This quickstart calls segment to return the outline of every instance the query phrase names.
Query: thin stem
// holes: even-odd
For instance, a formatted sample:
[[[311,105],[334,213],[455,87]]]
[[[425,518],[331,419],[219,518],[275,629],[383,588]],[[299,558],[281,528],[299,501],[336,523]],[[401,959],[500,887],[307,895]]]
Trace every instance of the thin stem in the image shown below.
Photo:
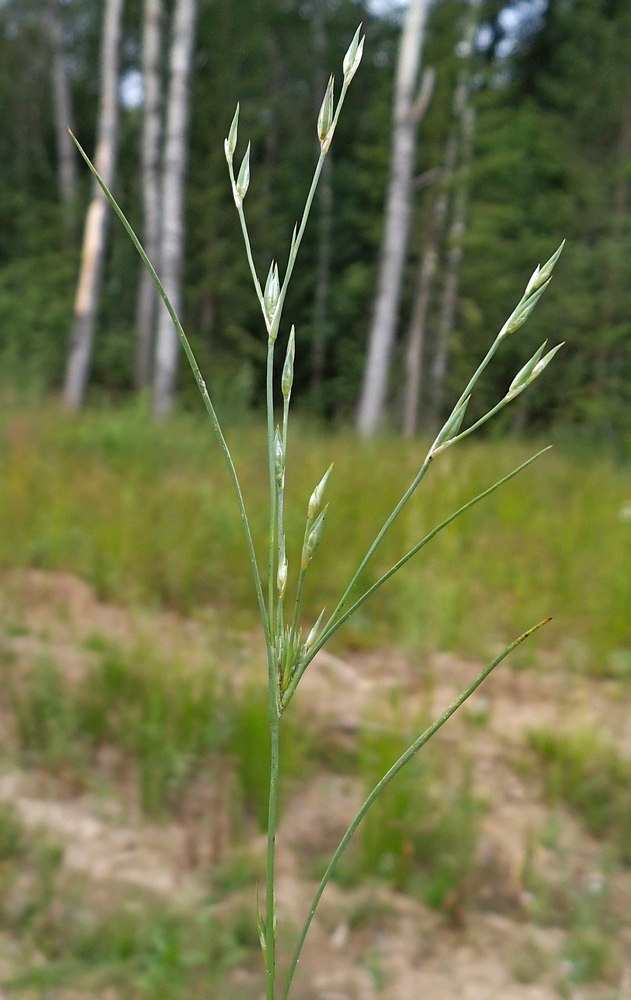
[[[296,633],[305,580],[306,572],[301,568],[298,580],[291,630],[291,639],[293,639]],[[286,704],[285,700],[283,698],[283,704]],[[302,669],[299,674],[302,675]]]
[[[295,636],[297,628],[300,609],[305,580],[306,571],[303,567],[302,562],[302,553],[301,556],[301,565],[298,580],[294,605],[294,609],[291,628],[291,640]],[[302,552],[306,551],[305,550],[310,529],[312,525],[312,520],[307,513],[303,542]]]
[[[417,475],[380,530],[357,569],[329,619],[325,627],[323,634],[329,630],[351,593],[358,579],[372,557],[375,551],[392,524],[421,482],[429,468],[432,455],[428,455]]]
[[[236,193],[236,182],[232,160],[229,158],[228,163],[229,174],[234,198],[242,231],[249,266],[256,293],[267,324],[267,319],[264,304],[264,298],[254,263],[250,240],[242,202],[238,197]]]
[[[272,323],[270,334],[274,339],[278,331],[284,303],[289,283],[308,220],[320,176],[330,143],[325,150],[321,149],[305,204],[300,224],[295,238],[291,244],[286,271],[280,292],[278,303]],[[348,88],[348,84],[344,82],[342,87],[333,122],[331,128],[335,130]]]
[[[512,401],[515,397],[509,398],[505,396],[489,411],[464,431],[460,433],[435,449],[433,456],[435,457],[447,448],[467,437],[490,419],[505,406]]]
[[[274,639],[274,600],[276,549],[276,521],[277,495],[275,469],[274,429],[274,404],[273,381],[274,343],[270,337],[268,341],[266,387],[267,411],[267,434],[269,478],[270,510],[269,533],[268,578],[268,608],[272,646]]]
[[[278,485],[278,538],[277,542],[278,558],[278,563],[280,566],[281,555],[286,555],[284,548],[284,503],[285,481],[285,470],[287,450],[288,415],[289,407],[289,403],[288,399],[284,398],[283,409],[283,417],[281,437],[283,464],[282,478]],[[284,622],[284,594],[280,594],[278,602],[278,634],[283,636]]]
[[[263,294],[254,264],[249,235],[245,218],[245,214],[242,205],[238,205],[237,208],[239,218],[241,225],[247,257],[255,289],[264,314],[265,315],[264,303],[263,298]]]
[[[274,890],[275,880],[275,848],[279,770],[279,724],[275,692],[270,692],[269,708],[270,712],[271,743],[270,786],[269,794],[266,890],[266,926],[265,930],[266,952],[266,1000],[275,1000],[276,930],[276,919]]]
[[[396,518],[415,491],[425,475],[434,456],[430,451],[417,475],[380,530],[361,563],[355,572],[350,582],[328,621],[323,632],[330,634],[330,629],[347,600],[359,577],[372,557],[376,549]],[[478,367],[455,406],[454,410],[463,402],[492,358],[503,338],[501,331]]]
[[[451,523],[463,514],[509,481],[534,462],[553,446],[547,446],[511,472],[462,506],[443,521],[430,532],[371,586],[337,621],[323,631],[292,679],[283,700],[283,709],[287,706],[306,668],[317,653],[326,643],[334,632],[344,624],[363,604],[372,595],[437,535]]]
[[[267,644],[269,659],[271,656],[271,646],[270,623],[268,622],[261,580],[245,505],[235,466],[215,410],[187,337],[176,313],[154,268],[136,234],[119,206],[75,136],[71,133],[74,142],[87,165],[99,184],[116,214],[122,223],[153,280],[173,322],[211,421],[228,469],[236,495],[253,575],[258,604]]]
[[[504,338],[504,334],[501,330],[498,335],[462,393],[452,411],[456,409],[472,391],[480,376],[488,365],[499,347]]]
[[[474,680],[454,701],[442,714],[399,758],[374,788],[363,804],[344,835],[327,868],[312,902],[308,915],[299,936],[289,969],[281,1000],[287,1000],[289,991],[304,942],[321,897],[341,856],[360,823],[369,809],[384,789],[400,771],[436,733],[481,684],[502,660],[531,635],[552,619],[548,617],[518,637],[487,665]]]

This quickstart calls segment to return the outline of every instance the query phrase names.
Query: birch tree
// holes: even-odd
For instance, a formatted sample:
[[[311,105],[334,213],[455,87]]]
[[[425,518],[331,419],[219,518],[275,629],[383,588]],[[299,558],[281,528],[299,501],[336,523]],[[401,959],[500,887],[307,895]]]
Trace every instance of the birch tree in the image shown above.
[[[435,349],[431,372],[430,429],[434,429],[439,421],[443,398],[450,340],[453,331],[456,309],[460,271],[463,255],[463,239],[465,234],[467,206],[469,190],[469,174],[472,152],[475,116],[473,108],[466,104],[462,112],[462,158],[460,166],[460,177],[455,191],[453,215],[449,235],[449,247],[446,261]]]
[[[161,69],[161,53],[163,9],[163,0],[145,0],[143,15],[143,40],[142,67],[144,92],[141,149],[141,165],[145,251],[154,265],[159,271],[160,223],[160,155],[162,128],[161,110],[162,100]],[[158,301],[157,290],[147,268],[142,268],[138,301],[134,378],[136,389],[142,389],[148,385],[150,376],[151,353]]]
[[[63,396],[65,404],[72,409],[79,409],[83,403],[90,369],[94,331],[100,293],[105,252],[108,215],[108,202],[99,185],[95,183],[85,223],[79,278],[74,309],[74,322],[67,365]],[[97,131],[97,142],[94,162],[97,170],[108,187],[112,187],[115,171],[118,137],[118,105],[119,53],[123,0],[105,0],[103,35],[101,55],[101,90]]]
[[[404,23],[399,50],[394,100],[390,171],[386,201],[384,230],[373,315],[369,336],[367,358],[357,417],[357,429],[362,436],[373,436],[381,422],[387,389],[391,354],[398,317],[402,282],[408,239],[412,202],[412,181],[417,125],[428,99],[429,77],[425,76],[420,95],[415,98],[429,0],[410,0]]]
[[[447,142],[444,165],[440,177],[441,187],[434,199],[430,227],[418,268],[414,302],[408,338],[405,366],[405,384],[403,414],[403,436],[409,438],[413,436],[417,428],[428,315],[447,217],[450,193],[457,152],[456,134],[453,128]]]
[[[71,233],[75,225],[77,186],[77,167],[76,150],[68,130],[74,130],[71,93],[66,54],[64,45],[63,30],[59,0],[49,0],[47,23],[50,37],[53,104],[53,108],[58,166],[59,192],[64,211],[64,216],[67,230]]]
[[[452,219],[449,235],[449,247],[446,259],[435,348],[431,374],[431,392],[429,414],[430,430],[436,429],[440,417],[447,367],[449,347],[455,319],[460,271],[463,255],[463,239],[465,234],[475,123],[475,111],[470,102],[473,46],[481,0],[470,0],[463,40],[459,49],[465,64],[459,74],[454,97],[454,110],[458,133],[459,157],[458,173],[456,178]]]
[[[159,257],[161,278],[165,289],[176,311],[181,311],[181,275],[184,238],[184,182],[186,169],[189,104],[189,79],[193,51],[196,10],[196,0],[177,0],[174,12],[167,107],[161,200],[162,222]],[[177,370],[178,336],[166,309],[162,302],[159,308],[153,398],[154,415],[165,417],[172,408]]]

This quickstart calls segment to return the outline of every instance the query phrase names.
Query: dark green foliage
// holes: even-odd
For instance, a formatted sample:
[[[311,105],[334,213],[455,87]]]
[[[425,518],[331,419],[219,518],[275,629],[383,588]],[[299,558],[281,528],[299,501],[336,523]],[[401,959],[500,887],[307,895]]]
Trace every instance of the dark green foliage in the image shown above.
[[[628,3],[553,0],[536,16],[523,9],[520,31],[503,51],[502,3],[484,5],[482,19],[489,48],[476,54],[473,96],[477,113],[475,152],[459,309],[452,341],[446,405],[518,298],[535,261],[545,259],[565,235],[569,243],[552,288],[530,324],[509,343],[485,376],[471,416],[497,400],[517,370],[545,337],[569,342],[555,378],[544,375],[537,393],[527,394],[495,424],[495,434],[509,426],[580,425],[590,437],[623,444],[630,432],[631,332],[629,193],[631,90],[626,42],[630,32]],[[315,163],[316,71],[311,3],[220,0],[200,5],[194,73],[188,179],[184,319],[207,380],[218,394],[245,407],[260,403],[264,354],[261,320],[251,291],[221,145],[238,98],[241,102],[241,134],[252,140],[252,182],[246,205],[257,267],[263,275],[275,255],[283,269],[287,243]],[[58,200],[50,78],[50,52],[41,0],[8,0],[0,13],[0,300],[0,382],[40,390],[58,386],[63,373],[80,233],[65,230]],[[325,72],[337,68],[357,22],[364,20],[367,52],[333,145],[332,280],[327,305],[324,383],[314,396],[311,367],[319,210],[316,199],[287,311],[298,330],[295,395],[302,405],[327,416],[351,417],[363,369],[366,331],[371,311],[389,155],[392,84],[399,27],[396,18],[375,18],[359,0],[325,3]],[[112,226],[91,383],[97,392],[117,395],[131,388],[136,293],[140,266],[122,229]],[[442,0],[431,10],[425,47],[426,62],[438,70],[435,94],[419,134],[417,174],[440,166],[452,120],[453,88],[461,65],[456,46],[462,35],[463,0]],[[63,4],[79,139],[92,151],[95,122],[100,6],[91,0]],[[134,224],[141,225],[138,180],[139,110],[123,110],[119,175],[115,192]],[[414,292],[415,260],[423,245],[436,184],[419,191],[400,324],[402,346]],[[141,4],[126,5],[123,71],[138,68]],[[391,397],[393,419],[398,414],[403,350],[395,355]],[[182,365],[180,386],[183,405],[197,407],[196,388]],[[77,220],[83,212],[90,185],[83,174]]]
[[[546,338],[568,341],[555,379],[543,378],[536,393],[524,395],[513,418],[521,426],[552,421],[588,426],[604,440],[628,435],[631,374],[631,298],[626,277],[631,266],[631,232],[629,224],[631,141],[631,84],[627,42],[631,28],[630,5],[582,0],[569,4],[554,0],[530,22],[522,22],[522,39],[509,59],[489,64],[486,88],[479,97],[477,151],[473,180],[471,225],[466,242],[462,307],[452,377],[457,385],[470,361],[469,347],[502,321],[512,302],[517,273],[526,280],[533,260],[543,259],[561,235],[568,239],[567,251],[546,300],[488,377],[485,404],[493,401],[523,358]]]

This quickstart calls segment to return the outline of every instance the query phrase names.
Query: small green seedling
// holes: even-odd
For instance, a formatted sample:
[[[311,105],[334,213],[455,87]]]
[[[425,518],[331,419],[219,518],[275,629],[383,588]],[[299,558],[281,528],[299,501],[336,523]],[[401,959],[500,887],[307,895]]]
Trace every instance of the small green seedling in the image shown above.
[[[381,792],[511,651],[550,619],[546,619],[526,631],[497,655],[431,726],[414,741],[384,775],[362,805],[330,861],[301,928],[282,988],[277,977],[277,922],[275,896],[275,851],[279,778],[279,741],[282,721],[306,669],[322,647],[365,601],[433,538],[459,516],[517,475],[543,454],[544,449],[451,514],[406,553],[366,591],[351,601],[357,583],[380,543],[429,470],[431,465],[444,451],[471,434],[528,387],[548,365],[561,345],[544,354],[545,343],[516,375],[503,398],[490,411],[462,431],[468,404],[478,379],[506,338],[521,328],[550,282],[563,243],[543,267],[536,267],[522,297],[482,360],[426,455],[415,478],[377,534],[332,613],[325,621],[324,610],[304,639],[300,623],[301,600],[308,570],[323,536],[328,506],[322,504],[332,468],[327,470],[309,499],[293,607],[289,598],[290,569],[286,554],[284,508],[288,445],[288,425],[297,335],[293,326],[289,333],[281,380],[282,418],[278,427],[275,423],[274,357],[287,291],[306,227],[318,182],[350,84],[361,62],[364,40],[359,27],[344,58],[342,86],[336,103],[334,76],[329,79],[317,123],[320,152],[300,223],[294,229],[282,282],[277,262],[272,261],[263,287],[255,268],[244,209],[250,178],[250,144],[235,175],[233,163],[238,141],[239,111],[238,105],[224,145],[230,180],[245,244],[246,253],[267,336],[266,406],[269,477],[269,541],[266,590],[255,552],[246,507],[234,463],[204,381],[184,331],[156,272],[132,228],[80,146],[80,151],[128,233],[164,300],[194,375],[231,476],[242,521],[266,643],[268,670],[268,708],[271,745],[266,889],[263,913],[257,908],[257,922],[266,973],[266,1000],[287,1000],[305,938],[323,892],[356,829]]]

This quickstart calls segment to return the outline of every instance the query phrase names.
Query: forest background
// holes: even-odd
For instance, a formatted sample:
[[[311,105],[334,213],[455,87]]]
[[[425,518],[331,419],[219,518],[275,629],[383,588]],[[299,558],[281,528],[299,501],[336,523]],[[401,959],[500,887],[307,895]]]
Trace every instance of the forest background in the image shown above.
[[[631,178],[631,4],[626,0],[484,3],[479,10],[473,54],[462,53],[463,20],[469,5],[458,0],[442,0],[431,5],[421,63],[436,71],[433,94],[419,129],[415,168],[414,214],[389,384],[389,423],[401,427],[406,347],[421,254],[428,238],[437,192],[462,180],[462,171],[445,182],[445,148],[454,125],[454,92],[465,62],[476,119],[472,160],[467,172],[468,207],[455,313],[442,396],[445,410],[491,336],[501,325],[535,262],[546,259],[564,236],[568,242],[560,273],[536,315],[485,379],[475,406],[488,409],[504,392],[514,373],[545,337],[565,340],[564,362],[491,431],[569,427],[625,450],[631,429],[631,325],[629,193]],[[192,71],[183,276],[183,316],[202,369],[226,410],[256,408],[261,401],[265,347],[255,298],[251,294],[223,154],[223,140],[238,98],[243,129],[252,140],[252,180],[248,208],[255,258],[263,274],[291,233],[316,153],[314,121],[328,71],[339,62],[359,19],[365,23],[367,56],[332,151],[330,198],[318,201],[288,306],[302,347],[297,353],[295,395],[303,410],[337,422],[353,419],[362,381],[377,272],[390,152],[393,85],[403,9],[371,14],[371,5],[351,0],[317,3],[282,0],[216,0],[199,4]],[[4,386],[43,393],[60,389],[64,378],[84,216],[91,189],[86,170],[81,171],[72,213],[62,206],[51,75],[54,68],[48,5],[41,0],[5,0],[0,9],[0,377]],[[110,227],[90,378],[91,397],[117,400],[133,391],[140,264],[121,228]],[[102,6],[94,0],[67,0],[57,5],[77,136],[88,151],[93,151],[98,109]],[[143,230],[140,168],[142,4],[134,0],[124,4],[120,75],[120,149],[114,191],[139,231]],[[431,369],[450,237],[446,226],[428,321],[420,427],[431,418]],[[197,406],[195,386],[181,365],[178,396],[183,407]],[[323,226],[329,243],[323,303],[320,260]]]

